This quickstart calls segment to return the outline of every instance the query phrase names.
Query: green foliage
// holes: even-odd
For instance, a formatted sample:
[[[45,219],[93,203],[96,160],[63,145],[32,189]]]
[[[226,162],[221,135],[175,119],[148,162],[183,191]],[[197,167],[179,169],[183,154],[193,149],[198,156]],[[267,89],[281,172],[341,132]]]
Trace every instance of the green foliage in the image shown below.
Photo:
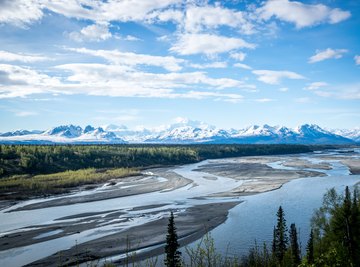
[[[104,182],[116,178],[121,178],[139,173],[136,170],[127,168],[120,168],[104,170],[99,170],[92,168],[88,169],[84,169],[75,171],[67,171],[59,173],[29,176],[31,175],[16,175],[6,178],[0,179],[0,192],[7,193],[5,197],[10,198],[10,192],[20,192],[24,194],[36,195],[60,193],[64,192],[68,188],[96,183]]]
[[[314,264],[317,266],[360,266],[360,239],[359,230],[360,226],[359,209],[359,204],[356,191],[354,193],[352,198],[349,188],[346,187],[344,196],[338,195],[334,189],[330,190],[324,197],[323,205],[315,214],[312,220],[315,235],[314,240]]]
[[[300,145],[38,145],[0,145],[0,177],[10,176],[16,174],[44,174],[60,172],[68,170],[75,170],[87,168],[123,168],[146,167],[160,165],[167,165],[191,163],[210,158],[244,156],[282,154],[291,153],[299,153],[312,151],[309,147]]]
[[[287,250],[288,239],[286,222],[284,212],[281,206],[280,206],[276,215],[277,215],[277,224],[274,230],[273,243],[273,253],[276,258],[277,259],[279,264],[282,265],[286,250]]]
[[[290,240],[290,249],[293,266],[297,266],[299,265],[301,260],[300,255],[300,250],[298,242],[297,231],[296,226],[293,222],[290,226],[290,234],[289,232]]]
[[[308,264],[313,264],[314,262],[314,237],[313,230],[311,230],[310,233],[309,239],[307,245],[306,251],[307,251],[306,259]]]
[[[180,246],[178,242],[178,236],[177,236],[175,224],[173,212],[171,212],[169,219],[168,228],[168,232],[166,237],[165,256],[164,262],[166,266],[171,267],[177,267],[181,266],[181,252],[177,250]]]

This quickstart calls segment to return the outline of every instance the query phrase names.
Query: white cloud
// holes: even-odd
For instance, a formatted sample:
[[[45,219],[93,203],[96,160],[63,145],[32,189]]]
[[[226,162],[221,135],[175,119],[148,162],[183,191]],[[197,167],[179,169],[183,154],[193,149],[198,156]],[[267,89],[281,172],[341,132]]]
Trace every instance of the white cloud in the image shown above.
[[[8,62],[17,61],[21,62],[30,63],[41,61],[49,60],[49,58],[43,56],[27,54],[17,53],[13,53],[1,50],[0,51],[0,61]]]
[[[271,19],[273,16],[281,20],[296,24],[296,28],[300,28],[307,27],[315,25],[322,23],[327,23],[334,24],[342,21],[348,19],[351,15],[350,11],[345,11],[338,8],[332,9],[322,4],[304,4],[300,2],[295,1],[283,0],[268,0],[264,5],[257,10],[257,11],[262,19],[267,20]]]
[[[241,63],[236,63],[232,66],[245,69],[250,70],[253,68],[248,65]]]
[[[0,98],[18,97],[22,97],[28,95],[37,93],[54,92],[53,88],[61,84],[58,78],[49,76],[45,74],[40,73],[32,69],[12,65],[4,64],[0,64]]]
[[[167,10],[156,11],[152,12],[148,17],[150,20],[162,22],[166,22],[171,21],[177,23],[182,23],[182,22],[184,18],[184,14],[182,11],[173,9],[165,9]]]
[[[360,65],[360,56],[359,55],[355,55],[357,56],[354,56],[354,58],[356,65]]]
[[[310,91],[319,89],[323,87],[328,86],[328,84],[324,82],[314,82],[310,84],[306,87],[305,88],[306,90],[310,90]]]
[[[262,70],[254,70],[253,73],[258,76],[258,80],[269,84],[278,84],[280,83],[282,79],[286,78],[287,79],[305,79],[303,76],[294,72],[288,71],[282,71]]]
[[[289,91],[289,88],[285,87],[281,87],[283,88],[279,88],[280,93],[281,92],[285,92]]]
[[[93,50],[85,48],[68,48],[67,50],[73,51],[79,53],[81,53],[101,57],[114,64],[126,65],[128,66],[145,65],[162,67],[170,71],[178,71],[182,69],[181,65],[186,61],[172,56],[155,56],[143,54],[138,54],[130,52],[122,52],[118,50]]]
[[[213,63],[199,64],[190,64],[189,66],[193,68],[199,69],[216,68],[225,68],[227,67],[227,63],[225,62],[211,62]]]
[[[123,22],[132,21],[143,21],[149,18],[150,13],[158,9],[163,9],[175,4],[181,3],[181,0],[158,0],[146,1],[130,0],[120,1],[116,0],[100,1],[88,1],[84,0],[80,1],[67,1],[66,6],[62,1],[54,0],[48,0],[45,7],[52,11],[63,15],[69,17],[81,19],[87,19],[95,21],[119,21]]]
[[[68,77],[69,81],[79,84],[100,84],[104,87],[105,84],[114,85],[120,85],[126,87],[130,90],[136,90],[134,88],[164,88],[168,89],[179,88],[186,88],[190,85],[201,85],[201,84],[219,89],[236,87],[239,88],[248,87],[244,82],[226,78],[220,78],[216,79],[208,77],[202,72],[174,73],[150,73],[138,71],[130,71],[127,69],[117,65],[91,64],[87,64],[70,64],[60,65],[55,68],[71,71],[73,74]]]
[[[318,50],[317,49],[316,54],[309,58],[309,63],[314,63],[322,61],[328,59],[337,59],[342,58],[343,54],[347,52],[349,52],[345,49],[334,49],[328,48],[324,50]]]
[[[69,37],[74,40],[78,42],[89,41],[103,41],[108,39],[112,37],[112,35],[108,28],[108,23],[97,23],[99,24],[95,24],[87,26],[81,29],[80,32],[73,32],[69,33]]]
[[[219,6],[221,5],[211,6],[207,5],[201,6],[188,5],[185,16],[184,23],[184,30],[189,33],[198,33],[208,29],[215,29],[221,26],[226,26],[238,29],[241,33],[246,34],[250,34],[254,33],[254,27],[252,23],[246,18],[246,13],[241,11],[236,11]]]
[[[29,24],[42,18],[43,14],[42,10],[43,6],[42,2],[37,0],[2,0],[0,3],[0,24],[5,23],[12,24],[19,27],[25,27]]]
[[[242,52],[232,52],[231,54],[230,52],[230,57],[236,60],[240,61],[244,61],[244,60],[246,56],[246,54]]]
[[[209,56],[230,51],[241,48],[248,48],[252,49],[255,48],[255,45],[247,42],[242,39],[238,38],[228,37],[210,34],[183,34],[170,49],[170,51],[182,55],[205,54]]]

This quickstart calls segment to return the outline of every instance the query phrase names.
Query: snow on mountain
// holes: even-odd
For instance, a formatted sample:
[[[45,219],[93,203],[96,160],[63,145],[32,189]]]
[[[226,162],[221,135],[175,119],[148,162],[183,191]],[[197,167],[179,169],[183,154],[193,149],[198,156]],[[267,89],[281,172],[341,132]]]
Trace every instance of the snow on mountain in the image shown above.
[[[81,144],[100,143],[125,143],[125,141],[117,136],[113,133],[104,131],[101,127],[95,128],[89,125],[83,129],[79,126],[71,125],[62,125],[47,130],[43,132],[32,132],[26,135],[22,134],[14,135],[16,134],[4,136],[0,134],[0,143],[21,143],[40,144],[63,143]]]
[[[339,135],[355,141],[356,142],[360,142],[360,128],[358,127],[359,128],[349,129],[342,129],[328,130],[331,132],[337,135]]]
[[[180,120],[173,124],[163,127],[159,127],[160,130],[154,132],[152,136],[144,141],[148,142],[157,143],[159,142],[178,143],[208,142],[220,137],[227,138],[229,134],[224,130],[218,129],[214,126],[209,125],[199,121],[195,121],[189,120],[183,119],[185,120]]]
[[[0,139],[0,143],[115,143],[188,143],[227,143],[250,144],[348,144],[359,142],[360,129],[348,130],[336,130],[330,131],[313,124],[305,124],[293,129],[284,126],[256,125],[249,126],[242,129],[232,129],[228,130],[217,128],[202,122],[183,119],[179,119],[173,124],[150,129],[144,128],[130,129],[123,125],[119,126],[111,124],[96,128],[90,125],[86,126],[84,129],[79,126],[71,125],[65,125],[54,127],[43,132],[39,131],[30,131],[22,130],[1,134]]]
[[[39,134],[43,133],[43,131],[35,130],[30,131],[28,130],[15,130],[17,131],[9,132],[1,133],[0,136],[1,137],[19,136],[21,136],[33,134]]]

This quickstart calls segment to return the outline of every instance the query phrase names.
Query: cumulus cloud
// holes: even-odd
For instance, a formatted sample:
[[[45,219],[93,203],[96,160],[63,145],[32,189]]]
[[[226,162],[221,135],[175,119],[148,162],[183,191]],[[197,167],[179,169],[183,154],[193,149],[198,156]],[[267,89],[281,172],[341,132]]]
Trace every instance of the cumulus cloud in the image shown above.
[[[173,57],[174,56],[155,56],[143,54],[139,54],[130,52],[122,52],[118,50],[93,50],[85,48],[68,48],[68,50],[76,52],[104,58],[111,63],[130,66],[145,65],[153,66],[162,67],[167,70],[172,71],[178,71],[182,69],[181,64],[185,62],[185,60]]]
[[[2,0],[0,3],[0,24],[5,23],[14,25],[20,27],[25,27],[29,24],[42,18],[43,14],[42,10],[44,6],[41,1],[35,0]]]
[[[354,58],[356,65],[360,65],[360,56],[358,55],[357,54]]]
[[[74,40],[78,42],[89,41],[103,41],[112,37],[112,35],[108,28],[109,24],[107,23],[97,23],[99,24],[95,24],[87,26],[81,29],[80,32],[73,32],[69,33],[69,37]]]
[[[37,55],[26,54],[18,53],[14,53],[6,51],[0,50],[0,61],[7,62],[19,61],[20,62],[31,63],[41,61],[49,60],[49,58],[43,56]]]
[[[342,57],[344,53],[349,52],[345,49],[334,49],[328,48],[324,50],[318,50],[317,49],[316,54],[309,58],[308,62],[310,63],[314,63],[322,61],[328,59],[338,59]]]
[[[184,30],[189,33],[197,33],[207,29],[215,29],[221,26],[226,26],[238,29],[241,33],[246,34],[250,34],[254,33],[254,25],[248,20],[245,12],[240,11],[236,11],[219,6],[221,5],[211,6],[207,5],[203,6],[197,6],[191,5],[187,7],[185,16],[184,21]]]
[[[211,34],[184,34],[180,36],[180,37],[170,49],[170,51],[182,55],[205,54],[209,56],[230,51],[233,50],[243,48],[249,48],[251,49],[255,48],[255,45],[247,42],[240,38],[227,37]]]
[[[303,76],[294,72],[288,71],[283,71],[263,70],[255,70],[251,72],[258,76],[258,80],[268,84],[278,84],[280,83],[282,79],[286,78],[287,79],[306,79]]]
[[[282,0],[268,0],[264,5],[257,10],[258,13],[262,19],[267,20],[271,19],[273,17],[287,22],[294,23],[298,29],[315,25],[322,23],[327,23],[334,24],[342,21],[348,19],[351,15],[350,11],[345,11],[338,8],[332,9],[325,5],[321,4],[304,4],[300,2],[296,1]]]

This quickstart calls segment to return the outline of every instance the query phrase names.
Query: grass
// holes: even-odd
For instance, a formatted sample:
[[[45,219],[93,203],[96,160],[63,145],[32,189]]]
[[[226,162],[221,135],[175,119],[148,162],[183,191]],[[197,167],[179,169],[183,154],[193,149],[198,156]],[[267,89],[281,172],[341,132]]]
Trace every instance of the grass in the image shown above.
[[[105,182],[115,178],[120,178],[135,175],[140,173],[136,169],[128,168],[102,169],[89,168],[73,171],[67,171],[58,173],[32,176],[28,175],[16,175],[6,178],[0,179],[0,192],[6,195],[7,200],[10,196],[14,194],[21,198],[19,193],[23,193],[24,197],[28,195],[37,195],[52,194],[68,192],[70,188],[71,188],[83,185],[87,185]]]

